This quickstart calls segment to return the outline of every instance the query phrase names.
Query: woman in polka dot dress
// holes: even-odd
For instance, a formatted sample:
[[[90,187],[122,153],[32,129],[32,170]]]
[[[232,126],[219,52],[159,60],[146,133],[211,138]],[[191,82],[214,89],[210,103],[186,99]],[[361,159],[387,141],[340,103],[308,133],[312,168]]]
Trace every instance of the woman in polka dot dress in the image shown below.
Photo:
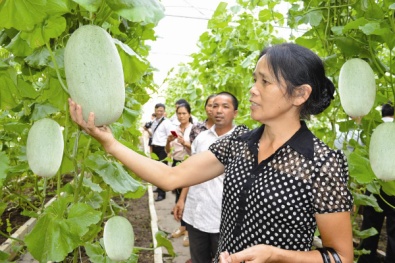
[[[338,262],[349,263],[353,262],[353,249],[350,213],[353,203],[352,196],[347,187],[348,171],[346,158],[342,152],[331,149],[311,133],[303,120],[320,113],[326,109],[333,98],[334,88],[333,83],[326,77],[322,61],[318,56],[306,48],[293,44],[283,44],[263,49],[253,74],[254,84],[250,89],[251,117],[263,125],[251,131],[244,126],[238,126],[232,134],[214,143],[208,151],[195,155],[173,168],[140,155],[118,142],[107,127],[95,127],[93,112],[87,123],[83,120],[81,107],[69,99],[71,118],[89,134],[98,140],[106,150],[142,178],[163,189],[168,190],[197,184],[211,179],[225,172],[221,221],[220,238],[217,255],[214,262],[312,262]],[[311,250],[314,233],[318,227],[324,248],[328,247],[329,254],[324,250]]]

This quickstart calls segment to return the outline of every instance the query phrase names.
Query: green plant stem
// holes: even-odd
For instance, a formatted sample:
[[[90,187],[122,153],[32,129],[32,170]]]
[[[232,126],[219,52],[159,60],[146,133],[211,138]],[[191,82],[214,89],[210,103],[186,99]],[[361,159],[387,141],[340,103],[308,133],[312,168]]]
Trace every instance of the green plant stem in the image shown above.
[[[134,246],[135,249],[142,250],[152,251],[156,249],[154,248],[147,248]]]
[[[7,234],[0,230],[0,235],[4,236],[5,238],[10,239],[17,241],[21,243],[23,243],[23,240],[13,237]]]
[[[6,186],[4,186],[5,188],[18,197],[23,200],[32,208],[36,211],[40,209],[39,208],[35,206],[27,199],[23,196],[15,192],[12,192],[11,189],[10,189]]]
[[[41,212],[43,212],[45,208],[45,203],[46,191],[48,179],[49,178],[45,177],[44,178],[43,194],[44,197],[41,208]]]
[[[52,50],[48,42],[45,42],[46,46],[50,54],[52,61],[53,61],[55,70],[59,81],[64,91],[68,94],[68,90],[66,86],[63,81],[63,80],[60,75],[59,69],[57,64],[56,59]],[[41,34],[43,34],[43,38],[45,39],[44,37],[44,33]]]
[[[380,193],[380,191],[378,194],[383,201],[390,207],[393,209],[395,209],[395,206],[392,205],[386,200],[385,199]]]
[[[80,175],[81,176],[77,177],[78,181],[76,190],[74,196],[74,202],[77,203],[79,198],[79,197],[83,182],[85,169],[85,165],[83,165],[81,169]],[[89,137],[87,145],[86,145],[83,157],[83,160],[85,160],[89,153],[89,150],[91,142],[91,137]]]
[[[104,220],[104,215],[106,214],[107,206],[108,206],[110,202],[109,201],[111,195],[112,189],[110,188],[109,187],[107,192],[106,190],[107,195],[106,193],[106,198],[104,200],[102,208],[101,222],[105,221]]]

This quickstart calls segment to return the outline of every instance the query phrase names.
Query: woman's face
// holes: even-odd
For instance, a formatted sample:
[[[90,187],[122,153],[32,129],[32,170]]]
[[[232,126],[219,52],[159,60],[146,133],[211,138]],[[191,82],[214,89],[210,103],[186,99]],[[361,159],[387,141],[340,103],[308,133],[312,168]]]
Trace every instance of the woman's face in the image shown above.
[[[267,61],[266,56],[262,56],[259,60],[253,73],[254,83],[250,90],[251,114],[252,119],[267,124],[287,114],[289,114],[293,107],[292,100],[286,95],[286,86],[284,80],[280,77],[280,84],[276,79],[274,75],[269,68]]]
[[[189,122],[190,115],[185,107],[181,106],[182,107],[178,107],[176,114],[177,114],[178,121],[182,124],[190,123]]]
[[[213,110],[213,106],[214,98],[216,97],[213,97],[209,99],[206,106],[205,107],[206,114],[208,119],[212,119],[210,120],[214,121]]]

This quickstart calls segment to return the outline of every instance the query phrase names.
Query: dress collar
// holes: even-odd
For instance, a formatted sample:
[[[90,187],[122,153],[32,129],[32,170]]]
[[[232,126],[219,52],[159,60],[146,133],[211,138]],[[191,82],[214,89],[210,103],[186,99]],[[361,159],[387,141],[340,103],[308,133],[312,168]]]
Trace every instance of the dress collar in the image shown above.
[[[307,158],[313,161],[314,155],[314,144],[313,140],[314,136],[308,128],[305,122],[301,120],[301,127],[281,148],[288,145],[293,149]],[[258,153],[258,143],[266,125],[261,125],[261,126],[238,137],[240,141],[245,141],[248,145],[249,148],[257,157]]]

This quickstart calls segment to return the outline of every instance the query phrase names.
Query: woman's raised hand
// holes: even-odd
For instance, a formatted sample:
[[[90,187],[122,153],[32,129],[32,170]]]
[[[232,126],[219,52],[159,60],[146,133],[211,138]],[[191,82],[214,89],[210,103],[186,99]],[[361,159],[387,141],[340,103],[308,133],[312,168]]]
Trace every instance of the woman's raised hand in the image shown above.
[[[92,111],[89,115],[87,123],[83,118],[82,111],[82,107],[74,102],[71,98],[68,99],[69,105],[69,109],[70,115],[72,120],[76,123],[88,134],[95,138],[98,142],[102,144],[107,151],[115,140],[113,136],[110,128],[104,125],[100,127],[95,126],[94,121],[94,114]]]

